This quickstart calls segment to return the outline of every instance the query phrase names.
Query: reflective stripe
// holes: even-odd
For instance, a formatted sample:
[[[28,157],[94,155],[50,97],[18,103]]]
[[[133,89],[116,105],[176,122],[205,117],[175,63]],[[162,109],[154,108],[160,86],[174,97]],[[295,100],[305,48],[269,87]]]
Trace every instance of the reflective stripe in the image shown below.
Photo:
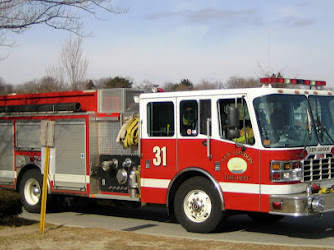
[[[262,184],[262,185],[258,184],[240,183],[221,182],[219,183],[224,193],[225,192],[240,193],[257,194],[261,193],[262,194],[285,194],[298,193],[306,191],[306,184],[301,183],[299,184],[295,184],[273,185],[266,185]]]
[[[145,178],[141,178],[141,187],[154,188],[168,188],[169,184],[171,181],[172,180],[164,179],[159,179]]]
[[[2,170],[0,170],[0,177],[5,178],[16,178],[17,176],[17,175],[16,171]]]
[[[277,185],[261,185],[261,194],[289,194],[306,192],[306,190],[307,184],[303,183],[300,183],[298,184]]]
[[[306,184],[302,183],[298,184],[272,185],[242,183],[220,182],[219,184],[224,192],[236,193],[255,194],[269,194],[267,195],[274,194],[283,194],[300,193],[306,191]],[[141,186],[148,188],[162,188],[167,189],[171,181],[172,180],[164,179],[142,178],[141,181]]]
[[[62,182],[80,183],[90,183],[90,177],[85,175],[79,175],[61,174],[55,174],[54,176],[54,180],[53,178],[51,179],[57,182],[61,181]],[[53,177],[52,175],[51,177]]]
[[[225,182],[223,183],[221,182],[219,183],[223,191],[223,193],[226,192],[241,193],[245,193],[258,194],[259,192],[259,184],[238,183],[233,183]]]

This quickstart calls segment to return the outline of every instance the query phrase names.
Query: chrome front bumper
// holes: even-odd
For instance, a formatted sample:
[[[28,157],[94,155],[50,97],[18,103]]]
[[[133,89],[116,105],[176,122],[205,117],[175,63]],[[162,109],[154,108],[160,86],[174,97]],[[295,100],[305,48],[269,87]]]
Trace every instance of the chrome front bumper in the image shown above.
[[[322,194],[309,194],[306,192],[301,194],[281,195],[270,195],[270,209],[269,213],[272,214],[286,215],[295,216],[303,216],[310,215],[321,214],[325,212],[334,211],[334,193]]]

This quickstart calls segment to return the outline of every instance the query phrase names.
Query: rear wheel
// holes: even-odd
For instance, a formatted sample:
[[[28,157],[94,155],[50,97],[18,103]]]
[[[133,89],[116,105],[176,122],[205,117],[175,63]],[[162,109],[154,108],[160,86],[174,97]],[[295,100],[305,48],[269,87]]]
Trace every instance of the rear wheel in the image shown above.
[[[223,218],[223,212],[221,208],[221,200],[213,184],[207,179],[203,177],[193,177],[182,184],[177,191],[175,196],[174,207],[176,217],[179,223],[189,232],[206,233],[214,231],[220,224]]]
[[[22,197],[23,201],[23,205],[25,209],[29,212],[34,213],[38,213],[40,212],[41,204],[41,197],[42,189],[43,177],[38,169],[32,169],[30,170],[29,170],[25,173],[24,174],[20,183],[20,193]]]

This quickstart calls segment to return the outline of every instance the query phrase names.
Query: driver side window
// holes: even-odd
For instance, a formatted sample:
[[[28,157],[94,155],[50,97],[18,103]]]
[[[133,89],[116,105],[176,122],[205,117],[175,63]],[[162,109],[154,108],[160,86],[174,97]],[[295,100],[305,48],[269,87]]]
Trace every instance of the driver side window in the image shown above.
[[[237,142],[252,145],[255,143],[253,132],[248,110],[247,104],[243,98],[239,98],[235,99],[221,99],[218,101],[218,105],[220,128],[220,137]]]

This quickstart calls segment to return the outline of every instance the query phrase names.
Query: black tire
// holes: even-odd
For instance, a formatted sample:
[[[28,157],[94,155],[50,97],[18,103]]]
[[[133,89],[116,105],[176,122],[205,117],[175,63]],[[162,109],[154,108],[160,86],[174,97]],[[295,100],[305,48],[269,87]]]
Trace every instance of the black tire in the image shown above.
[[[284,218],[284,216],[282,215],[276,215],[265,213],[255,212],[252,212],[248,213],[248,215],[254,222],[259,223],[274,223]]]
[[[179,223],[189,232],[202,233],[208,233],[214,231],[220,224],[224,215],[221,204],[221,200],[217,191],[211,181],[203,177],[198,176],[189,179],[182,184],[177,191],[175,196],[174,205],[175,215]]]
[[[32,169],[25,172],[21,180],[19,188],[21,196],[22,196],[23,204],[24,208],[29,212],[34,213],[39,213],[41,208],[42,189],[43,181],[43,177],[40,172],[39,169]]]

